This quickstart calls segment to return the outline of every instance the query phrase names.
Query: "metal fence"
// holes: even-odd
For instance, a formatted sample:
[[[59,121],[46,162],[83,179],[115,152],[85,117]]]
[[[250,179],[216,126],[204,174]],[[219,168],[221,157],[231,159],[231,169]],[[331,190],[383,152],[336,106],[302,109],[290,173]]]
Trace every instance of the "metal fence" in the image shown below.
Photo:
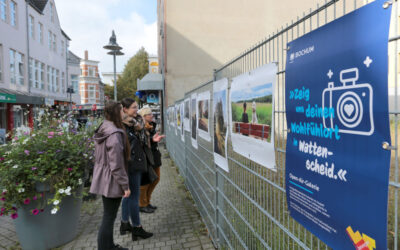
[[[167,148],[172,158],[178,166],[188,188],[191,192],[202,217],[214,242],[219,248],[240,249],[328,249],[328,247],[315,236],[290,217],[287,209],[285,185],[285,155],[286,141],[285,84],[286,44],[291,41],[335,19],[368,3],[368,1],[325,0],[324,4],[308,11],[300,17],[280,29],[214,72],[214,81],[226,77],[231,81],[233,77],[252,70],[267,63],[274,62],[278,63],[277,81],[275,91],[275,105],[274,116],[277,171],[272,171],[255,163],[250,160],[239,155],[233,151],[230,138],[228,138],[228,150],[229,174],[214,165],[213,152],[213,137],[210,143],[198,137],[198,149],[192,148],[190,132],[185,132],[185,143],[181,139],[181,135],[175,131],[176,127],[165,124],[167,139]],[[392,10],[391,37],[389,41],[389,73],[389,81],[394,87],[394,95],[390,99],[390,108],[389,112],[391,123],[392,146],[393,146],[390,176],[388,216],[388,243],[389,249],[398,249],[399,239],[398,207],[399,203],[399,141],[400,137],[399,124],[399,96],[400,90],[397,82],[398,74],[398,57],[399,53],[398,42],[399,3],[394,1]],[[186,94],[184,98],[189,98],[192,93],[200,93],[207,90],[211,92],[209,108],[213,106],[212,80]],[[213,135],[213,122],[211,118],[210,134]],[[208,117],[214,117],[211,112]]]

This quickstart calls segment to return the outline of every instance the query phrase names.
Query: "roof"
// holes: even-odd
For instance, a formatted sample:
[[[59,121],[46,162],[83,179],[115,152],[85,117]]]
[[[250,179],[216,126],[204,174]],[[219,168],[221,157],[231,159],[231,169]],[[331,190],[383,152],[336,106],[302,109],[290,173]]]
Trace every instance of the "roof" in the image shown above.
[[[68,63],[76,64],[80,64],[80,61],[82,59],[70,51],[68,51]]]
[[[70,37],[61,29],[62,34],[70,41],[71,41]]]
[[[162,75],[157,73],[147,73],[140,81],[138,78],[137,86],[137,90],[141,91],[150,90],[163,90],[162,77]]]
[[[40,13],[43,14],[43,11],[48,1],[49,0],[28,0],[29,4],[34,8]]]

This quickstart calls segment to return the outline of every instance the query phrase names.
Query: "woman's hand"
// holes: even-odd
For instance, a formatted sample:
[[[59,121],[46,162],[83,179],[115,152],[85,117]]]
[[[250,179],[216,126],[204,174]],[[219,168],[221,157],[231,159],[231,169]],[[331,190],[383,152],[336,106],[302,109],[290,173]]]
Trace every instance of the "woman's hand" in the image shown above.
[[[165,139],[165,135],[159,135],[159,133],[157,133],[153,136],[152,140],[155,142],[160,142],[164,137]]]
[[[130,196],[131,191],[129,189],[124,191],[124,196],[122,197],[127,198]]]

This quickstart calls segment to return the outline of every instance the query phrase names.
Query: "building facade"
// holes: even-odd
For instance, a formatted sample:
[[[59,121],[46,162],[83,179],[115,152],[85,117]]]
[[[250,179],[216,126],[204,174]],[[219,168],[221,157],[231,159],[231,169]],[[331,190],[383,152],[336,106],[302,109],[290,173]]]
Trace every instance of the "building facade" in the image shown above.
[[[98,68],[99,61],[89,60],[88,51],[85,51],[84,59],[81,59],[80,64],[81,73],[79,83],[80,88],[81,104],[83,107],[83,109],[92,109],[96,108],[96,109],[104,107],[104,84],[100,80]]]
[[[102,81],[105,85],[114,86],[114,73],[112,72],[102,72],[101,75]],[[122,76],[122,72],[117,72],[116,75],[117,79]]]
[[[70,100],[73,104],[77,105],[81,105],[81,100],[79,88],[79,80],[81,72],[80,68],[80,64],[81,58],[76,55],[70,51],[68,51],[68,62],[67,60],[68,66],[68,74],[67,74],[69,85],[66,87],[72,88],[74,93],[70,95]]]
[[[35,115],[43,105],[58,105],[62,110],[68,106],[67,83],[67,53],[70,39],[61,29],[54,0],[0,0],[0,35],[0,61],[0,129],[11,130],[16,127],[25,126],[33,127],[33,120]]]

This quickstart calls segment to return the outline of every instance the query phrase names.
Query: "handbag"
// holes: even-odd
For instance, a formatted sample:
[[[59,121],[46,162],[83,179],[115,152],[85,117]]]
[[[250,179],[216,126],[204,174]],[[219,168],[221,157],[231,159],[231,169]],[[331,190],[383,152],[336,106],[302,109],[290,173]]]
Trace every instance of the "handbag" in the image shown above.
[[[159,178],[155,171],[154,171],[153,167],[152,167],[148,165],[148,171],[143,173],[142,174],[141,182],[141,186],[153,183],[155,181]]]

